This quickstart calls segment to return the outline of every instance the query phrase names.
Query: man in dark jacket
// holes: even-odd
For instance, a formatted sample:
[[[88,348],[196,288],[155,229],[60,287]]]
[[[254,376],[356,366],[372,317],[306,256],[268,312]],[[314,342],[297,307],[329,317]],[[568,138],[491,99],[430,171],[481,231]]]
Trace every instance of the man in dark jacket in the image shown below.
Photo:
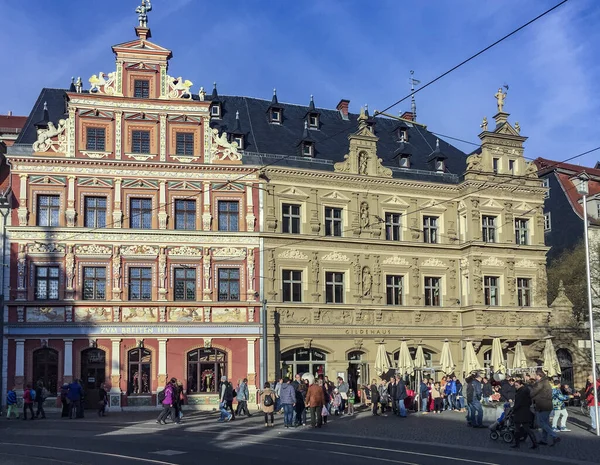
[[[542,430],[542,440],[538,442],[541,445],[547,445],[548,435],[554,440],[550,445],[553,446],[558,443],[560,439],[557,434],[553,431],[549,420],[551,412],[553,411],[552,396],[552,387],[546,375],[542,369],[538,369],[536,373],[536,378],[537,382],[533,385],[530,391],[531,398],[535,406],[536,416],[537,423]]]
[[[393,399],[393,404],[396,404],[398,406],[399,412],[400,417],[406,417],[407,415],[405,404],[405,400],[408,396],[405,383],[403,379],[398,376],[396,386],[396,395]]]
[[[493,387],[488,378],[487,377],[483,377],[482,382],[482,392],[483,398],[489,398],[493,393]]]
[[[427,413],[428,411],[429,393],[429,388],[428,386],[425,378],[424,377],[421,381],[419,389],[419,393],[421,405],[421,412],[423,413]]]
[[[514,384],[515,382],[513,378],[509,378],[511,379],[506,379],[501,382],[501,386],[500,391],[501,396],[500,400],[503,402],[513,401],[515,400],[516,390]]]
[[[398,411],[397,390],[397,380],[400,381],[400,376],[397,375],[396,377],[392,377],[387,387],[388,396],[392,401],[392,409],[394,415],[398,415]]]
[[[473,373],[465,379],[466,387],[466,404],[467,413],[466,417],[468,426],[473,426],[473,412],[472,407],[474,390],[473,389]]]
[[[515,394],[515,402],[513,408],[513,420],[517,426],[517,430],[515,433],[515,443],[511,448],[518,448],[521,440],[529,436],[532,442],[531,448],[533,449],[537,448],[537,444],[536,437],[530,426],[533,419],[533,415],[530,408],[531,404],[531,399],[528,387],[525,387],[522,379],[517,379],[514,383],[516,389]]]
[[[483,428],[483,408],[481,402],[483,396],[482,389],[482,376],[478,372],[472,382],[473,390],[472,412],[471,419],[471,425],[476,428]]]

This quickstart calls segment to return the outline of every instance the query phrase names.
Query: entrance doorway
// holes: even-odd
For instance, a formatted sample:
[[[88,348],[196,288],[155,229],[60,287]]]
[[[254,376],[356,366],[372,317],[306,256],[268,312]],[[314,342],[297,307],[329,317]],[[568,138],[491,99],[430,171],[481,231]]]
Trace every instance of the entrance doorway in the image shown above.
[[[84,409],[96,409],[100,400],[99,395],[99,389],[105,380],[105,360],[106,356],[105,351],[95,348],[91,348],[83,351],[81,355],[81,376],[84,393]]]
[[[352,351],[347,355],[348,360],[347,379],[350,388],[354,391],[356,398],[356,403],[364,402],[361,398],[363,385],[369,385],[368,368],[368,363],[363,358],[365,353],[361,351]]]

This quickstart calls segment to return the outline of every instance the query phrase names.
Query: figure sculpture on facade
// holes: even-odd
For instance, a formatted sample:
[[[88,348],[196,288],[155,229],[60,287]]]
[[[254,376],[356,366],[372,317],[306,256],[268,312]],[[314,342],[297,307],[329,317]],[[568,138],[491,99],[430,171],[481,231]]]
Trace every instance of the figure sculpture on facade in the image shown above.
[[[142,0],[142,1],[141,5],[136,8],[136,13],[138,14],[139,26],[140,27],[147,28],[147,13],[152,10],[151,0]]]
[[[518,134],[519,133],[520,135],[521,128],[519,122],[515,122],[515,123],[514,127]]]
[[[481,127],[483,131],[488,131],[488,122],[487,117],[483,117],[483,120],[480,126]]]
[[[368,157],[366,153],[362,152],[358,155],[358,162],[359,167],[358,170],[358,174],[365,175],[367,174],[368,161]]]
[[[369,216],[369,207],[367,202],[362,202],[360,212],[361,228],[365,229],[369,227],[370,223]]]
[[[497,94],[496,92],[495,97],[497,100],[498,111],[499,113],[503,112],[504,101],[507,95],[506,93],[502,91],[502,88],[499,88]]]
[[[114,250],[113,261],[112,266],[113,264],[113,287],[120,290],[121,267],[120,247],[116,246]]]
[[[369,268],[370,267],[364,267],[362,273],[362,291],[364,297],[367,297],[371,295],[372,289],[373,280],[371,272]]]

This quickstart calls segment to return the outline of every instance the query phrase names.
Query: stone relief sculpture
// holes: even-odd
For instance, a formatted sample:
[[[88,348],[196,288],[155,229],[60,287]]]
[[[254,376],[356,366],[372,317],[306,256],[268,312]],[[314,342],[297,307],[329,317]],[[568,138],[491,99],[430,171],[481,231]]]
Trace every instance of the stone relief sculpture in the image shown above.
[[[65,261],[66,283],[66,289],[72,291],[74,287],[75,263],[75,255],[73,249],[73,245],[67,245],[67,252]]]
[[[483,131],[488,131],[488,122],[487,117],[483,117],[483,120],[480,126],[481,127]]]
[[[368,228],[370,224],[369,206],[367,202],[362,202],[360,208],[360,220],[361,228],[364,229]]]
[[[108,73],[108,75],[103,72],[99,72],[98,75],[93,75],[89,78],[90,88],[90,93],[100,93],[108,95],[113,95],[116,91],[116,81],[117,75],[116,71]]]
[[[116,246],[114,249],[112,263],[113,284],[113,288],[120,289],[121,279],[121,262],[120,247]]]
[[[60,119],[57,126],[54,125],[52,121],[48,121],[48,129],[38,129],[37,134],[37,140],[33,144],[33,152],[47,152],[51,151],[59,153],[66,153],[67,149],[67,130],[70,124],[68,120]]]
[[[362,293],[363,297],[370,297],[372,292],[373,277],[372,276],[371,271],[369,267],[364,267],[362,271]]]
[[[167,75],[166,77],[169,89],[167,95],[170,98],[181,98],[192,99],[192,94],[190,89],[193,84],[190,80],[183,80],[182,77],[175,78]]]
[[[358,174],[365,175],[367,175],[368,163],[368,154],[365,152],[360,152],[358,155]]]
[[[218,133],[218,129],[214,128],[212,131],[212,143],[211,148],[212,158],[216,160],[223,161],[229,160],[234,161],[240,161],[242,157],[238,150],[237,141],[229,142],[228,140],[227,133],[223,131],[219,137]]]

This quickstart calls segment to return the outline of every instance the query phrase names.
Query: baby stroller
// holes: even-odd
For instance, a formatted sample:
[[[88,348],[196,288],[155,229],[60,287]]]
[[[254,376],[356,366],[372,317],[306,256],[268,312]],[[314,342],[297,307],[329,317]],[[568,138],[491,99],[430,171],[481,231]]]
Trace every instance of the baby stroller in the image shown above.
[[[513,417],[513,409],[511,408],[504,413],[495,423],[490,426],[490,439],[497,440],[501,437],[505,443],[513,443],[516,431],[516,426]]]

